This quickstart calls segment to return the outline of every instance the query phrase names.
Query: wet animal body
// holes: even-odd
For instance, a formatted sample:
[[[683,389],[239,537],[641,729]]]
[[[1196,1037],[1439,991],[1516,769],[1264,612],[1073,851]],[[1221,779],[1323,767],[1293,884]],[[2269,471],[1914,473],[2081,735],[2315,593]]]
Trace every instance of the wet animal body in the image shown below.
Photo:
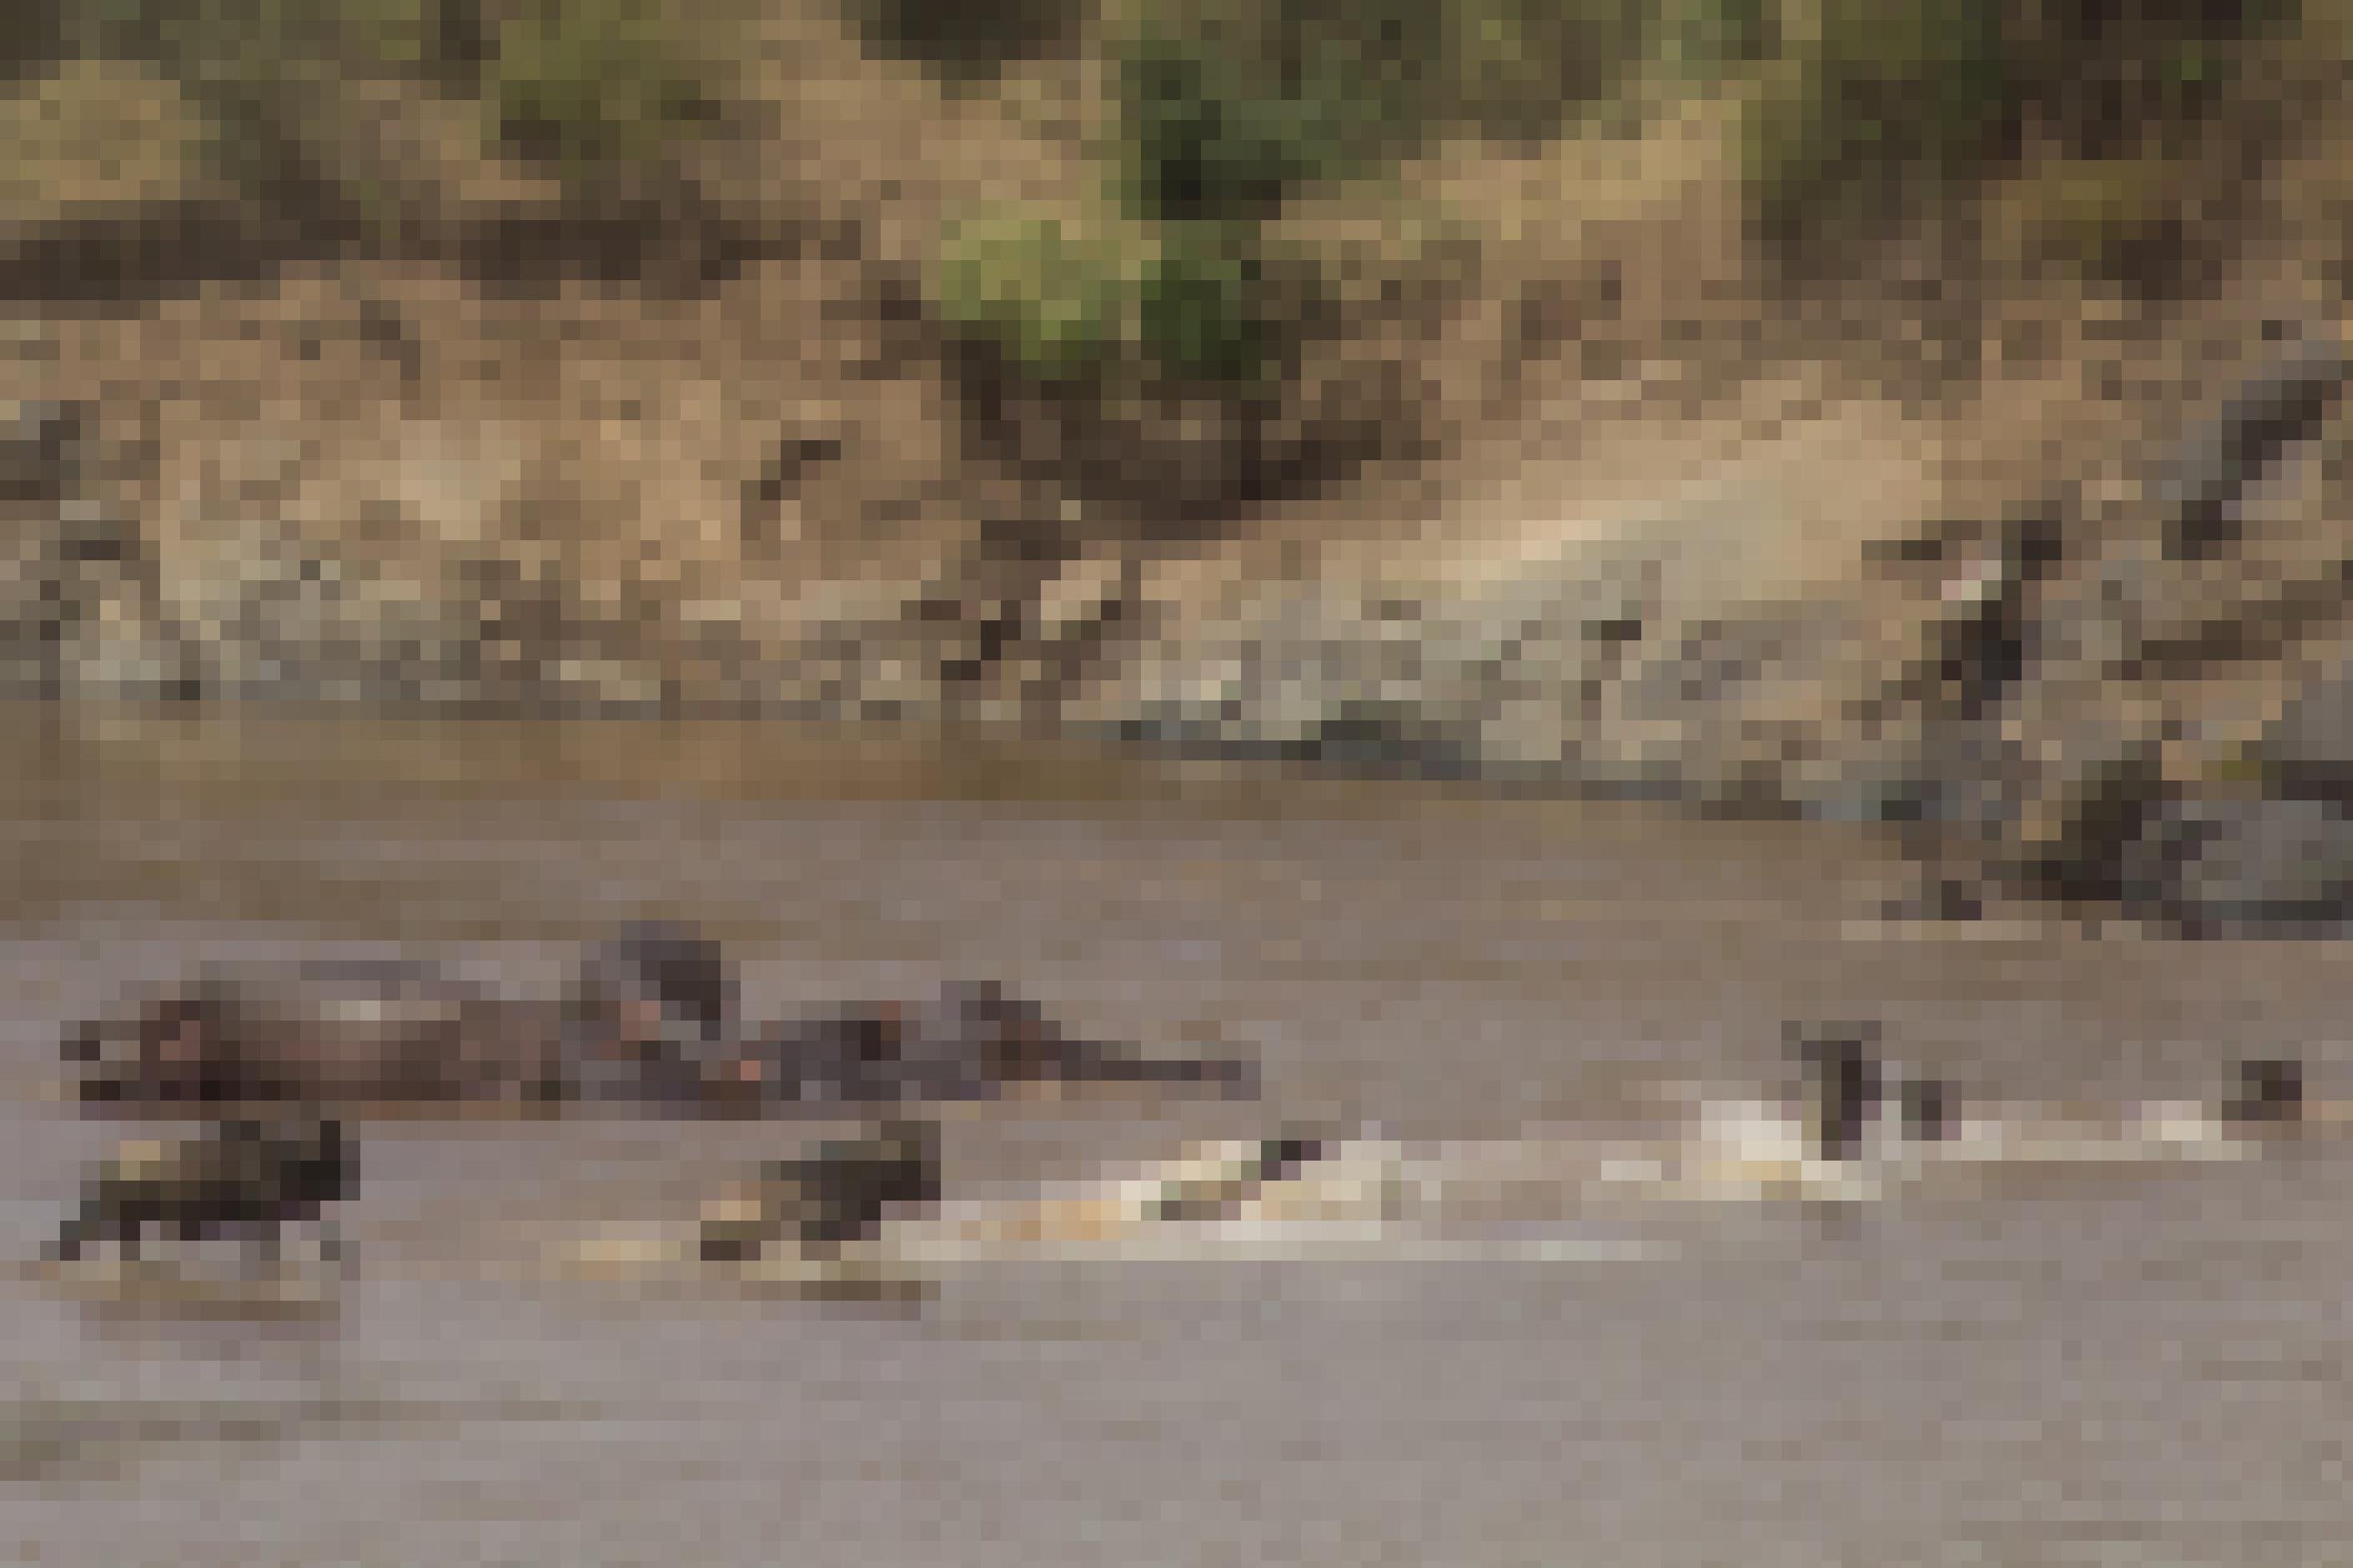
[[[860,1137],[825,1141],[800,1157],[765,1163],[755,1179],[707,1206],[700,1226],[698,1247],[704,1261],[739,1261],[756,1258],[781,1242],[814,1258],[830,1256],[847,1243],[871,1238],[893,1212],[935,1205],[941,1194],[937,1129],[925,1121],[895,1121],[882,1123]]]
[[[2302,1063],[2291,1058],[2246,1058],[2238,1064],[2235,1089],[2221,1108],[2224,1122],[2244,1129],[2293,1127],[2304,1119],[2306,1109],[2305,1076]]]
[[[1326,1156],[1329,1149],[1324,1140],[1291,1133],[1261,1140],[1246,1157],[1204,1178],[1182,1183],[1150,1205],[1152,1217],[1166,1221],[1212,1220],[1230,1217],[1236,1205],[1273,1183],[1291,1179]]]
[[[590,948],[561,998],[503,997],[426,963],[378,962],[208,967],[192,981],[69,1032],[62,1050],[86,1103],[183,1113],[250,1102],[355,1108],[368,1104],[588,1103],[670,1114],[758,1114],[797,1106],[850,1107],[990,1098],[1028,1085],[1154,1084],[1241,1096],[1256,1092],[1255,1070],[1240,1059],[1162,1058],[1065,1033],[1037,1007],[992,984],[951,984],[927,1001],[841,1006],[755,1029],[742,1023],[735,970],[718,945],[684,925],[646,921]]]
[[[358,1178],[356,1148],[335,1121],[306,1118],[277,1121],[237,1121],[220,1123],[202,1134],[167,1143],[133,1143],[96,1169],[86,1183],[83,1201],[52,1244],[51,1255],[63,1262],[81,1258],[92,1245],[112,1242],[125,1258],[135,1258],[147,1231],[167,1231],[184,1244],[233,1232],[268,1258],[277,1258],[284,1227],[299,1222],[323,1222],[324,1208],[351,1195]],[[331,1258],[342,1250],[331,1226],[321,1241]]]
[[[1032,1004],[990,983],[956,983],[922,1005],[878,1004],[817,1014],[776,1026],[745,1047],[724,1089],[732,1097],[761,1104],[850,1105],[981,1100],[1045,1085],[1154,1085],[1239,1096],[1256,1092],[1256,1075],[1250,1062],[1237,1058],[1149,1057],[1125,1046],[1070,1036]]]
[[[422,963],[345,962],[271,966],[210,965],[191,983],[77,1029],[64,1042],[66,1062],[81,1072],[80,1097],[86,1103],[157,1110],[205,1110],[242,1103],[344,1104],[549,1100],[562,1096],[566,1078],[561,1014],[546,1006],[497,996]]]
[[[709,1098],[712,1085],[724,1080],[741,1033],[739,983],[733,964],[718,943],[682,923],[645,921],[588,949],[570,994],[563,1002],[564,1098],[590,1102],[695,1109]]]

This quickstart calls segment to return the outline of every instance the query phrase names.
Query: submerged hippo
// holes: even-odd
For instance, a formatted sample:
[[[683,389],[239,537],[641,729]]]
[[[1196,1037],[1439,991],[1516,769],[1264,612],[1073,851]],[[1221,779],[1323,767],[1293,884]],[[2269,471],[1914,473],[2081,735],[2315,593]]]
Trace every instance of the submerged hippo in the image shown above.
[[[952,984],[926,1003],[846,1006],[754,1030],[741,1023],[736,972],[720,946],[684,925],[643,921],[589,949],[562,997],[533,999],[501,995],[429,964],[391,960],[206,967],[190,982],[70,1031],[62,1048],[86,1102],[169,1112],[238,1103],[613,1105],[666,1113],[756,1114],[798,1105],[850,1106],[988,1098],[1028,1083],[1122,1083],[1204,1086],[1228,1093],[1254,1093],[1255,1071],[1243,1060],[1157,1058],[1065,1034],[1038,1009],[992,984]]]
[[[319,1105],[475,1103],[544,1104],[611,1093],[691,1096],[732,1021],[733,975],[716,946],[683,928],[648,922],[591,948],[569,993],[555,1000],[506,997],[431,964],[393,959],[206,965],[193,979],[68,1033],[62,1050],[85,1102],[162,1110],[279,1101]]]
[[[744,1104],[878,1104],[988,1099],[1029,1086],[1100,1084],[1184,1086],[1244,1097],[1257,1090],[1253,1064],[1240,1058],[1149,1057],[1129,1047],[1068,1035],[1036,1005],[989,982],[958,982],[920,1005],[874,1004],[807,1016],[772,1026],[743,1047],[727,1066],[727,1081],[714,1087],[713,1100]]]
[[[336,1121],[299,1118],[278,1121],[236,1121],[221,1123],[196,1136],[167,1143],[134,1143],[98,1167],[86,1184],[83,1202],[53,1242],[49,1255],[62,1262],[79,1259],[92,1243],[113,1241],[126,1259],[137,1258],[143,1233],[151,1227],[171,1230],[183,1244],[231,1231],[274,1262],[285,1226],[304,1221],[323,1222],[323,1208],[348,1196],[358,1181],[356,1150]],[[341,1255],[340,1241],[330,1224],[322,1234],[322,1251],[331,1258]]]
[[[706,1097],[708,1084],[724,1077],[723,1064],[733,1058],[742,1031],[739,981],[733,965],[719,944],[686,924],[642,921],[587,951],[565,1006],[565,1099],[690,1108]]]
[[[756,1257],[779,1243],[789,1243],[807,1257],[830,1257],[845,1243],[870,1238],[894,1210],[934,1205],[941,1194],[937,1129],[928,1122],[892,1120],[859,1138],[825,1141],[801,1157],[764,1163],[756,1177],[706,1206],[699,1226],[698,1248],[704,1261],[744,1261]]]

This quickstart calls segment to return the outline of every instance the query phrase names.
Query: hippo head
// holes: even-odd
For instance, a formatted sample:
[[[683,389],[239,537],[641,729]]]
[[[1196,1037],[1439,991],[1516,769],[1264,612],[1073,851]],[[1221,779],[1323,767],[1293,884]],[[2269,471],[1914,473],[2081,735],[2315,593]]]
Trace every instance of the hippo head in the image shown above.
[[[613,938],[592,949],[583,964],[577,991],[586,1006],[617,1016],[647,1007],[690,1024],[706,1037],[718,1038],[733,1026],[739,1012],[739,988],[735,973],[720,945],[682,922],[648,921],[630,923]]]
[[[80,1071],[80,1098],[92,1102],[113,1103],[201,1098],[234,1025],[235,999],[219,984],[202,983],[185,990],[151,998],[78,1025],[64,1037],[60,1051],[67,1065]]]
[[[639,921],[591,949],[583,961],[566,1012],[567,1051],[590,1098],[605,1094],[691,1093],[707,1063],[736,1029],[739,1008],[737,977],[720,946],[687,925],[662,921]]]

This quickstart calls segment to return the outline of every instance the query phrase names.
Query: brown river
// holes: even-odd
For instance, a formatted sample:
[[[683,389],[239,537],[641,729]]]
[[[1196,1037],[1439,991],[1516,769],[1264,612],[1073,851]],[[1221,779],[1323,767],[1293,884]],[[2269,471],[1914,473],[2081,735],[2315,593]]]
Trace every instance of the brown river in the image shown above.
[[[1558,1222],[1566,1237],[1642,1244],[1555,1253],[973,1259],[897,1306],[530,1276],[511,1267],[540,1237],[688,1210],[714,1182],[804,1135],[804,1127],[632,1121],[370,1122],[347,1229],[361,1263],[332,1312],[273,1318],[130,1310],[20,1279],[95,1159],[133,1129],[78,1119],[54,1099],[60,1025],[211,954],[417,952],[527,988],[556,985],[574,943],[641,913],[696,919],[734,946],[755,1008],[996,975],[1094,1033],[1251,1052],[1264,1066],[1263,1105],[1103,1100],[959,1108],[944,1121],[950,1184],[1012,1194],[1299,1117],[1410,1139],[1511,1140],[1528,1127],[1628,1117],[1659,1084],[1774,1082],[1783,1017],[1881,1017],[1891,1047],[1989,1094],[2103,1101],[2208,1094],[2235,1055],[2303,1053],[2320,1097],[2348,1094],[2345,951],[2328,944],[2177,944],[2060,924],[1902,931],[1867,919],[1897,871],[1880,840],[1841,826],[1695,823],[1651,807],[1581,805],[1477,789],[726,726],[101,718],[0,712],[0,1561],[50,1564],[2308,1564],[2353,1558],[2348,1145],[2321,1138],[2253,1162],[2054,1173],[1937,1199],[1820,1208],[1733,1203]]]

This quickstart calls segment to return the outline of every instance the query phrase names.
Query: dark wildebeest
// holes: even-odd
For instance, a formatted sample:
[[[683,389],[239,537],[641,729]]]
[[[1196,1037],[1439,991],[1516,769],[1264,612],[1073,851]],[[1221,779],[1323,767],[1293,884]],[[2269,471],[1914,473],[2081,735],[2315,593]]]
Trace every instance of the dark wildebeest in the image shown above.
[[[1223,1175],[1207,1181],[1188,1183],[1184,1189],[1161,1197],[1151,1206],[1154,1218],[1169,1221],[1209,1220],[1231,1217],[1235,1205],[1270,1184],[1289,1179],[1327,1156],[1329,1146],[1325,1140],[1293,1131],[1261,1140],[1252,1153]]]
[[[2237,1064],[2235,1089],[2223,1102],[2221,1114],[2224,1122],[2247,1129],[2289,1127],[2303,1121],[2306,1110],[2306,1093],[2303,1063],[2293,1058],[2248,1058]]]
[[[1253,1065],[1240,1058],[1148,1057],[1127,1047],[1068,1035],[1038,1007],[991,982],[951,983],[923,1005],[881,1003],[817,1013],[771,1026],[733,1056],[711,1094],[714,1103],[847,1105],[992,1099],[1027,1086],[1106,1084],[1183,1086],[1244,1097],[1256,1091]]]
[[[84,1101],[154,1110],[198,1110],[248,1102],[347,1106],[432,1103],[545,1104],[583,1098],[692,1097],[733,1023],[733,976],[718,947],[682,927],[646,922],[590,949],[568,994],[556,1001],[502,996],[431,964],[398,960],[345,960],[276,964],[209,964],[189,982],[72,1030],[63,1042],[66,1062],[79,1070]]]
[[[1876,1053],[1879,1026],[1867,1023],[1808,1027],[1792,1023],[1785,1026],[1785,1042],[1804,1073],[1808,1141],[1813,1156],[1826,1160],[1847,1161],[1863,1153],[1867,1133],[1875,1123],[1890,1135],[1910,1142],[1936,1142],[1951,1136],[1956,1117],[1950,1087],[1942,1079],[1892,1069]]]
[[[274,1262],[284,1226],[300,1221],[323,1221],[323,1208],[348,1196],[358,1182],[356,1149],[335,1121],[299,1118],[280,1121],[234,1121],[217,1124],[203,1134],[165,1144],[132,1144],[98,1168],[85,1184],[84,1200],[53,1243],[51,1255],[63,1262],[80,1258],[92,1242],[114,1241],[126,1259],[137,1258],[142,1233],[151,1226],[170,1230],[185,1244],[232,1230]],[[322,1251],[331,1258],[341,1255],[341,1243],[329,1224],[322,1235]]]
[[[706,1208],[699,1227],[699,1252],[704,1261],[742,1261],[782,1241],[788,1241],[807,1256],[830,1257],[845,1243],[872,1237],[893,1209],[936,1205],[941,1190],[937,1129],[929,1122],[891,1120],[858,1138],[824,1141],[801,1157],[763,1163],[756,1178]]]

